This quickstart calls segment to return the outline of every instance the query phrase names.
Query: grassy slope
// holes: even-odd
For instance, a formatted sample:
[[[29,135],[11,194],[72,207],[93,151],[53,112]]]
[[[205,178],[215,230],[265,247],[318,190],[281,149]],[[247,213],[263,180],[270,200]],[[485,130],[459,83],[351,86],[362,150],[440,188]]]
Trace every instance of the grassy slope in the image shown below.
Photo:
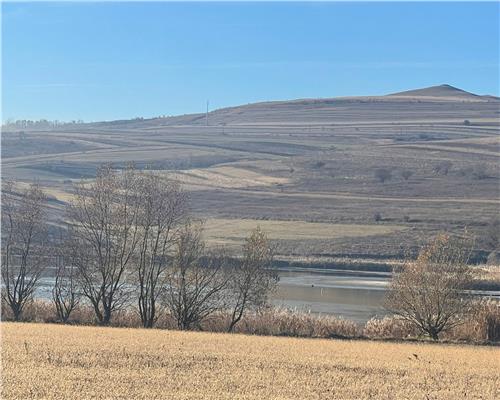
[[[304,399],[333,398],[339,399],[394,398],[422,399],[497,398],[499,384],[498,369],[500,352],[498,348],[423,344],[400,344],[373,342],[297,339],[202,333],[131,329],[61,326],[55,325],[2,323],[3,399],[50,398],[134,398],[271,399],[296,398]]]

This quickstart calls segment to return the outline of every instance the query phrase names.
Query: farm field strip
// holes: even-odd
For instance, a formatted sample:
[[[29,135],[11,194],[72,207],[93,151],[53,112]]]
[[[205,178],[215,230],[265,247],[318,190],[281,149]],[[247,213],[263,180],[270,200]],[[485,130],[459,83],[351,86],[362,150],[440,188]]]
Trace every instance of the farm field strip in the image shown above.
[[[496,152],[492,151],[477,149],[469,147],[460,147],[458,146],[454,147],[443,145],[436,145],[409,144],[404,145],[392,145],[389,147],[396,148],[402,148],[422,150],[435,150],[444,152],[459,153],[463,153],[476,154],[485,156],[500,157],[500,152]]]
[[[227,189],[227,191],[251,194],[257,194],[264,197],[286,197],[324,199],[338,199],[355,200],[371,202],[382,202],[435,203],[450,203],[473,204],[485,204],[500,205],[500,199],[483,199],[461,198],[432,198],[396,197],[392,197],[372,195],[359,195],[346,193],[328,192],[316,192],[312,193],[302,192],[261,191],[249,190]]]
[[[171,177],[178,180],[184,184],[193,185],[200,185],[206,187],[237,188],[241,187],[264,186],[270,186],[278,184],[285,184],[291,181],[287,178],[274,177],[255,172],[247,169],[230,166],[222,166],[211,167],[203,169],[191,169],[167,174]]]
[[[295,240],[332,239],[344,237],[362,237],[383,234],[387,234],[403,230],[406,227],[395,225],[375,225],[339,224],[319,223],[300,221],[290,221],[268,220],[213,218],[208,218],[205,223],[205,237],[209,243],[227,244],[228,243],[241,243],[256,226],[260,226],[268,235],[270,239],[291,240]]]

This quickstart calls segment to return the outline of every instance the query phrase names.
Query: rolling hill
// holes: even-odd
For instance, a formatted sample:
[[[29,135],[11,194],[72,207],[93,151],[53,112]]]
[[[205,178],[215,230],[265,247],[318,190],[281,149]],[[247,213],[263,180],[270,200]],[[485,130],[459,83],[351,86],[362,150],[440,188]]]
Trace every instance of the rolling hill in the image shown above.
[[[13,129],[2,131],[2,176],[24,184],[36,178],[55,200],[51,204],[55,221],[61,218],[64,203],[70,200],[74,182],[82,178],[92,178],[96,168],[103,163],[111,163],[118,168],[131,161],[181,181],[191,196],[193,213],[209,220],[208,227],[218,226],[217,221],[234,220],[234,227],[244,233],[245,227],[263,220],[281,246],[283,256],[345,256],[357,258],[399,257],[404,249],[416,245],[439,231],[459,232],[466,226],[481,237],[498,215],[500,189],[500,100],[492,96],[479,96],[448,85],[443,85],[380,96],[373,96],[264,102],[219,109],[209,113],[207,127],[204,113],[165,118],[141,119],[60,126],[53,129]],[[327,238],[300,237],[308,223],[322,223],[325,231],[339,230]],[[221,242],[235,242],[234,234],[219,228],[207,233]],[[384,169],[390,178],[381,182],[375,173]],[[353,236],[346,232],[361,232]],[[293,230],[288,222],[296,224]]]
[[[457,122],[472,118],[498,118],[500,99],[496,97],[477,95],[449,85],[442,85],[390,94],[383,96],[367,96],[270,101],[217,109],[208,113],[208,125],[256,125],[260,124],[275,125],[297,125],[304,124],[315,125],[355,123],[382,123],[402,121],[409,122],[420,122],[425,120]],[[164,126],[194,125],[199,126],[207,125],[205,112],[164,118],[156,118],[144,120],[131,120],[115,121],[95,124],[95,126],[118,127],[141,127],[152,128]]]

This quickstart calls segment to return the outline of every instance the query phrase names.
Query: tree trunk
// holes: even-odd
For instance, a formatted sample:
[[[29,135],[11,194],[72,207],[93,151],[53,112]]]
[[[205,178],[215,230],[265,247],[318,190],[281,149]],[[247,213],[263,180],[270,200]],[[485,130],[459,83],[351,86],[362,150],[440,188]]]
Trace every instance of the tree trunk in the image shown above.
[[[432,339],[436,341],[439,340],[439,335],[440,331],[434,328],[430,328],[428,331],[428,333]]]
[[[14,319],[16,322],[21,320],[22,314],[22,308],[20,305],[20,304],[15,303],[11,303],[11,308],[13,313]]]
[[[101,325],[108,326],[111,320],[111,313],[112,315],[111,307],[106,305],[104,305],[104,312],[102,321]]]
[[[231,322],[228,328],[227,332],[229,333],[233,332],[234,328],[239,321],[241,320],[243,312],[243,308],[241,309],[240,309],[238,314],[236,317],[236,310],[233,312]]]

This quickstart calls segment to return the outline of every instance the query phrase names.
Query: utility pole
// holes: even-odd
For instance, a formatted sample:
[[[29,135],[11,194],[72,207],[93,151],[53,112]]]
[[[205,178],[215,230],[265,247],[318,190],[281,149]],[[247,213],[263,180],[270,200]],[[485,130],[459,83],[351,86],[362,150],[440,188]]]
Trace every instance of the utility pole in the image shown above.
[[[208,123],[208,116],[209,104],[209,100],[207,100],[206,105],[206,126],[210,125]]]

